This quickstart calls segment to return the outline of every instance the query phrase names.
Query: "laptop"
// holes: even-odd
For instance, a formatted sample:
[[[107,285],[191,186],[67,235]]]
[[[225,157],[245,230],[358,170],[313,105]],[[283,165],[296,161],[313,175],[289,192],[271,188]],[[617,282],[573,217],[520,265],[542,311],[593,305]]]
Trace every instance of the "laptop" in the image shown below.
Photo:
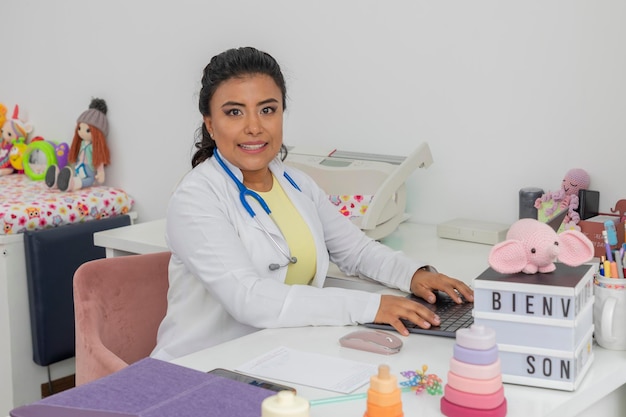
[[[425,306],[439,316],[441,320],[440,326],[432,326],[428,329],[424,329],[404,319],[403,322],[410,333],[449,337],[455,338],[457,330],[470,327],[474,322],[472,313],[474,304],[470,302],[465,302],[459,305],[444,292],[440,291],[436,291],[437,299],[434,304],[429,304],[424,300],[411,294],[407,297]],[[556,231],[559,229],[568,211],[567,209],[563,209],[552,216],[546,223]],[[365,323],[366,327],[392,331],[396,331],[391,325],[379,323]]]
[[[441,320],[440,326],[432,326],[426,330],[409,321],[403,320],[403,322],[410,333],[431,335],[455,338],[457,330],[471,326],[474,322],[472,313],[474,304],[471,302],[465,302],[461,304],[457,304],[453,299],[444,292],[440,291],[435,291],[437,298],[435,304],[429,304],[423,299],[412,294],[406,297],[425,306],[439,316]],[[392,331],[396,331],[391,325],[380,323],[366,323],[366,327]]]

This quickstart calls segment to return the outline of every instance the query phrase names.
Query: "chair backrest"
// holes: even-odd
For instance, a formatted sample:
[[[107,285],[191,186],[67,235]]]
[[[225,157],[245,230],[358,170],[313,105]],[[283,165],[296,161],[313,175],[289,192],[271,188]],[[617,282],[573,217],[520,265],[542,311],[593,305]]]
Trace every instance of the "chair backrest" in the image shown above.
[[[76,337],[76,386],[107,375],[123,368],[149,355],[156,345],[156,338],[159,325],[166,313],[167,303],[169,252],[156,253],[99,259],[84,263],[76,270],[73,281]]]

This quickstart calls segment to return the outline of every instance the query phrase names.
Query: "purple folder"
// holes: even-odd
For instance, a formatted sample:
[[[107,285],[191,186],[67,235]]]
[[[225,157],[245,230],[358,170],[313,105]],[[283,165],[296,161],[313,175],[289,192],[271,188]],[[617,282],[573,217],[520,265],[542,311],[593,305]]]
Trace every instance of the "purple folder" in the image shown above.
[[[266,389],[187,368],[152,358],[146,358],[120,371],[87,384],[64,391],[31,404],[19,407],[10,412],[10,417],[203,417],[259,417],[261,413],[261,404],[264,399],[277,393]]]

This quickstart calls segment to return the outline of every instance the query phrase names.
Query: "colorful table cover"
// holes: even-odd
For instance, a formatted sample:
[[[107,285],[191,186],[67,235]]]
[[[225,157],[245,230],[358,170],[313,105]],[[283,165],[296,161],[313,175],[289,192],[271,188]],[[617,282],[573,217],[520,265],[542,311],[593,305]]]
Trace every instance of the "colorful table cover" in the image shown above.
[[[118,188],[102,185],[89,187],[74,191],[63,192],[57,189],[49,189],[44,181],[34,181],[24,174],[11,174],[0,177],[0,235],[8,235],[33,230],[43,229],[104,218],[129,213],[135,201],[124,191]]]

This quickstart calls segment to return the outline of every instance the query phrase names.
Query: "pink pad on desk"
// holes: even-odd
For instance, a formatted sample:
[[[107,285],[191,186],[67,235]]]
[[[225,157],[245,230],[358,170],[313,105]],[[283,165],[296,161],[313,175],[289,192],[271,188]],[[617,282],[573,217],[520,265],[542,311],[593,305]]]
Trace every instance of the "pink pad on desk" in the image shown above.
[[[501,403],[505,400],[504,389],[502,386],[499,390],[492,394],[473,394],[457,390],[446,384],[444,396],[450,402],[457,405],[470,408],[481,409],[494,409],[501,405]]]
[[[502,386],[502,379],[501,374],[494,378],[484,380],[462,377],[452,372],[448,372],[448,385],[458,390],[473,394],[492,394],[498,391]]]
[[[493,409],[476,409],[460,406],[452,403],[444,397],[441,400],[441,410],[444,415],[448,417],[505,417],[507,412],[507,403],[505,398],[501,405]]]
[[[449,370],[457,375],[468,378],[479,379],[491,379],[496,377],[501,374],[501,362],[499,358],[494,363],[485,365],[478,365],[466,363],[451,357],[450,364],[450,368]]]

